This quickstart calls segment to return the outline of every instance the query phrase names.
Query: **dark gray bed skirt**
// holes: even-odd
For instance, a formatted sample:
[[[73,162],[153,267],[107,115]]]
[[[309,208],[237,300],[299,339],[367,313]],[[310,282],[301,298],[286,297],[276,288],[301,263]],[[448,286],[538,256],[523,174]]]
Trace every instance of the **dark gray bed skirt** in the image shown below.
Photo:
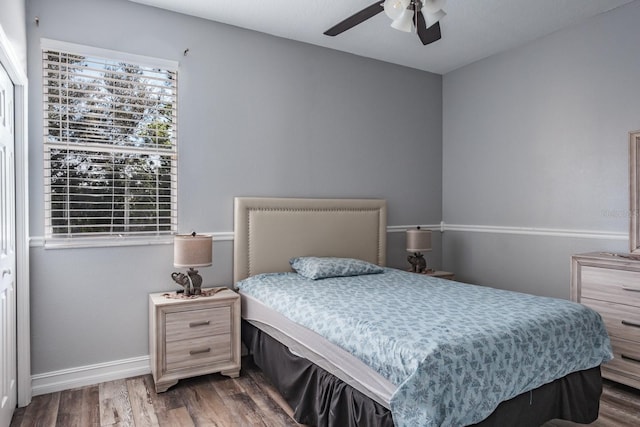
[[[394,427],[390,410],[369,398],[331,374],[304,358],[292,354],[288,348],[267,334],[242,320],[242,338],[253,358],[255,363],[278,390],[294,411],[294,417],[297,422],[313,426],[332,427]],[[475,425],[480,427],[499,426],[537,427],[552,419],[558,418],[580,423],[591,423],[597,419],[602,385],[600,367],[575,372],[553,382],[504,402],[485,420]]]

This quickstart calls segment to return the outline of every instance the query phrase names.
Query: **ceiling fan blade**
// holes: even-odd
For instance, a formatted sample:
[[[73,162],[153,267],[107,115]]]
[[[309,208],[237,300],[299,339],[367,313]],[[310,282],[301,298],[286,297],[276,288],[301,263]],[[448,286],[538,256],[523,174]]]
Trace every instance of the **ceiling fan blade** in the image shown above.
[[[426,28],[426,23],[423,15],[421,11],[417,11],[417,32],[421,42],[425,45],[429,44],[441,39],[441,32],[439,22],[435,24],[428,28]]]
[[[373,4],[349,17],[344,20],[328,30],[323,33],[326,35],[331,36],[335,36],[355,26],[376,15],[384,10],[381,0],[378,0]]]

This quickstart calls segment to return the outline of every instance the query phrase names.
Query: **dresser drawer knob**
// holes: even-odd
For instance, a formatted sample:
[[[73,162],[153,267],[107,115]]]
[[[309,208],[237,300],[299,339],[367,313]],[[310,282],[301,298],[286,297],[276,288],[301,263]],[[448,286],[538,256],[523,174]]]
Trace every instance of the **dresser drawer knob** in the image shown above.
[[[623,320],[621,321],[622,325],[629,326],[633,327],[640,328],[640,324],[632,322],[626,321],[627,320]]]
[[[640,288],[631,287],[625,286],[623,284],[622,289],[625,291],[636,292],[640,292]]]
[[[189,323],[189,327],[194,328],[192,327],[206,326],[210,324],[210,321],[201,321],[199,322],[193,322]]]
[[[194,350],[190,350],[189,354],[191,355],[195,355],[200,354],[207,353],[211,351],[211,350],[210,346],[209,348],[203,349]]]
[[[625,355],[626,354],[621,354],[621,358],[624,360],[632,361],[633,362],[640,363],[640,359],[633,357]]]

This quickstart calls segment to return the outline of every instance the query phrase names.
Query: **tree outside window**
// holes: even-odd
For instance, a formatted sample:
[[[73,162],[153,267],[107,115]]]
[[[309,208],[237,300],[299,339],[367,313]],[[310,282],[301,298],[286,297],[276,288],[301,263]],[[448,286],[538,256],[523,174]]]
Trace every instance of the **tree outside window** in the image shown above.
[[[43,85],[44,89],[46,233],[47,238],[63,237],[149,235],[172,234],[176,229],[176,101],[177,75],[176,71],[97,57],[53,50],[43,50]]]

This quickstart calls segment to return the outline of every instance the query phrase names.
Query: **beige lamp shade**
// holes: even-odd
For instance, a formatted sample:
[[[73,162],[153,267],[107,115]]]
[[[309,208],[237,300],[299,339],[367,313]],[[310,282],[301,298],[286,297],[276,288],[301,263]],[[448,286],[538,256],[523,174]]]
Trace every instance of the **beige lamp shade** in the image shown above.
[[[424,230],[419,227],[414,229],[408,229],[406,232],[406,238],[407,252],[414,252],[414,253],[430,251],[432,250],[431,240],[432,232],[429,230]]]
[[[189,235],[174,235],[174,267],[204,267],[212,265],[212,235],[198,235],[194,233]]]

